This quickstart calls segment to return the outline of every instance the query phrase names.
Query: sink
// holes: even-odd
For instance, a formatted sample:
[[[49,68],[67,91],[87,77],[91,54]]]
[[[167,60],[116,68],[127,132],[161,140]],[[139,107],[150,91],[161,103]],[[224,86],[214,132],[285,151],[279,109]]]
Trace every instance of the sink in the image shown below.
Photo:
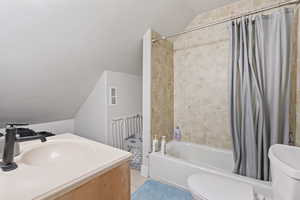
[[[81,137],[73,134],[66,133],[50,137],[43,143],[37,140],[20,143],[21,154],[14,159],[18,166],[17,170],[13,170],[8,173],[0,171],[0,199],[18,200],[47,199],[53,199],[62,192],[66,192],[83,184],[87,181],[120,165],[121,164],[129,161],[131,154],[127,152],[93,141]]]
[[[95,150],[91,146],[81,142],[69,141],[59,141],[54,142],[48,141],[41,145],[30,150],[26,152],[22,155],[21,162],[28,165],[37,166],[53,165],[54,166],[65,165],[66,163],[70,164],[74,164],[79,162],[83,163],[86,161],[90,160],[91,155],[95,154]]]

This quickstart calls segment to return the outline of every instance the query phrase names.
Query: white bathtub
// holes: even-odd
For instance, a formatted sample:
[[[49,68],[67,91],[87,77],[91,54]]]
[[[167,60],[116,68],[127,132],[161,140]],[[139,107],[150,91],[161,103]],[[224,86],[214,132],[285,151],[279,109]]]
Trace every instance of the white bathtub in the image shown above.
[[[265,182],[242,176],[231,173],[234,165],[233,160],[233,155],[231,151],[218,149],[206,146],[183,142],[172,141],[167,144],[167,155],[162,155],[160,152],[152,153],[150,155],[149,174],[151,178],[186,189],[188,189],[187,184],[187,178],[191,175],[197,173],[211,173],[216,174],[251,184],[253,185],[256,192],[269,196],[271,193],[271,186],[269,182]]]

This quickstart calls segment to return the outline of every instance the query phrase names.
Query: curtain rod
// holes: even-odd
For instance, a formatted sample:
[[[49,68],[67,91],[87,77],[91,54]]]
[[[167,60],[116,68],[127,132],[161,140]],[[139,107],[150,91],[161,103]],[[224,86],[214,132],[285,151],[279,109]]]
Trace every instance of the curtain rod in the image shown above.
[[[299,4],[300,2],[300,0],[293,0],[295,1],[290,1],[278,3],[274,4],[270,6],[254,10],[238,15],[231,17],[226,18],[219,20],[217,20],[214,22],[209,23],[204,25],[196,26],[188,30],[180,32],[173,34],[167,35],[157,39],[153,39],[152,42],[155,42],[160,40],[164,40],[170,38],[177,37],[177,36],[203,29],[208,27],[220,24],[237,19],[242,17],[251,15],[270,10],[278,8],[284,6],[295,4]]]

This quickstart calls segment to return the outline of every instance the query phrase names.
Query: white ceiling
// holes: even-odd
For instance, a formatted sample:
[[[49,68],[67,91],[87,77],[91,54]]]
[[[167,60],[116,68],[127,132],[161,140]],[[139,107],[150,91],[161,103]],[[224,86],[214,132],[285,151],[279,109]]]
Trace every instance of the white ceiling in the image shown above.
[[[171,33],[182,30],[198,13],[226,4],[235,0],[0,0],[0,124],[9,121],[22,121],[36,123],[72,118],[91,90],[99,77],[104,70],[120,71],[135,74],[141,74],[142,53],[141,48],[141,39],[145,31],[150,27],[163,34]]]

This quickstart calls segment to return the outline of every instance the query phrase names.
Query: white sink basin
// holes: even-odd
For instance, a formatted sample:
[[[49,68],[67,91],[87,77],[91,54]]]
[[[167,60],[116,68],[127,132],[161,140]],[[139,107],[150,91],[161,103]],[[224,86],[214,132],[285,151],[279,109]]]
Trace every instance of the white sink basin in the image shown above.
[[[41,166],[48,165],[46,166],[52,165],[59,166],[57,165],[74,164],[80,162],[85,162],[91,155],[95,153],[94,149],[89,145],[85,143],[65,140],[66,141],[55,141],[57,142],[49,141],[43,143],[37,147],[30,150],[26,152],[22,155],[21,162],[28,165]]]

